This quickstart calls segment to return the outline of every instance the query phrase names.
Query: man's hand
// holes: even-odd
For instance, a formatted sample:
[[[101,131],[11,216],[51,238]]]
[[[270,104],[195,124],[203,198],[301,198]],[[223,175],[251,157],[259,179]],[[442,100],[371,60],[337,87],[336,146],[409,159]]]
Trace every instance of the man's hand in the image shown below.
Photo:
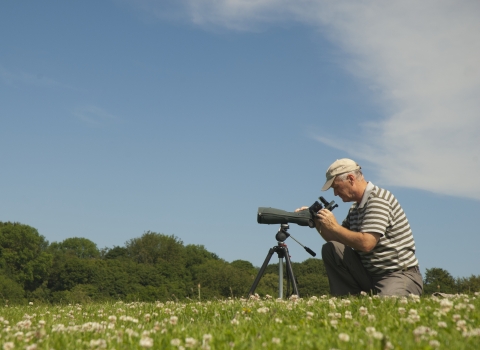
[[[334,215],[330,210],[326,209],[322,209],[317,213],[316,218],[321,224],[324,228],[330,231],[335,231],[336,229],[339,225]]]

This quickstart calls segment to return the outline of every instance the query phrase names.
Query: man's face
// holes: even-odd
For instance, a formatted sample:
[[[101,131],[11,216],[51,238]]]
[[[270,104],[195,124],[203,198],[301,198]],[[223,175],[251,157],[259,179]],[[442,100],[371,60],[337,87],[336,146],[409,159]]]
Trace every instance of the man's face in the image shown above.
[[[337,176],[331,186],[334,191],[334,196],[339,196],[342,200],[344,202],[349,202],[354,201],[354,195],[352,186],[351,182],[348,178],[345,180],[340,180]]]

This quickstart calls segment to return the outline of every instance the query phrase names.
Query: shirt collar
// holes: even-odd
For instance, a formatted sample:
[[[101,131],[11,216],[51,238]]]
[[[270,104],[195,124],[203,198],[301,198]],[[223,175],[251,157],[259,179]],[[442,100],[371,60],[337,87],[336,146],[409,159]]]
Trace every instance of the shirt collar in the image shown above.
[[[357,207],[359,208],[363,208],[369,197],[372,190],[373,190],[374,186],[371,182],[368,182],[363,195],[362,199],[360,203]]]

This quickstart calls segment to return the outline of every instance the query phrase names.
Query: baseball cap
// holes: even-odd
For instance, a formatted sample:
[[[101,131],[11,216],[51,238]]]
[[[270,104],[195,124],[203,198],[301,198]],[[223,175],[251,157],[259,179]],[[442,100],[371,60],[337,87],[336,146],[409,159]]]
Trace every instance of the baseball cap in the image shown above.
[[[359,165],[354,161],[350,159],[344,158],[335,161],[331,166],[327,169],[326,176],[327,181],[322,188],[322,192],[328,190],[331,186],[336,176],[342,174],[350,172],[356,170],[361,169],[360,165]]]

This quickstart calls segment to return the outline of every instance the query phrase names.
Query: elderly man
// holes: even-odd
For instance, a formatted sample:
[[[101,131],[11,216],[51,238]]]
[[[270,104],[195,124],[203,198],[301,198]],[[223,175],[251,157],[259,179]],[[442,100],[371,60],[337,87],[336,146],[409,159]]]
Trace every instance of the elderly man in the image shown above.
[[[339,196],[345,202],[353,202],[348,214],[340,226],[333,213],[326,209],[320,210],[315,219],[316,229],[327,242],[322,248],[322,256],[328,276],[331,294],[337,296],[358,294],[364,292],[382,295],[400,295],[405,296],[410,294],[421,295],[423,288],[423,284],[415,252],[415,244],[408,220],[402,208],[394,196],[387,190],[380,188],[365,180],[358,164],[350,159],[341,159],[334,162],[326,172],[327,181],[321,190],[325,191],[332,187],[335,196]]]

